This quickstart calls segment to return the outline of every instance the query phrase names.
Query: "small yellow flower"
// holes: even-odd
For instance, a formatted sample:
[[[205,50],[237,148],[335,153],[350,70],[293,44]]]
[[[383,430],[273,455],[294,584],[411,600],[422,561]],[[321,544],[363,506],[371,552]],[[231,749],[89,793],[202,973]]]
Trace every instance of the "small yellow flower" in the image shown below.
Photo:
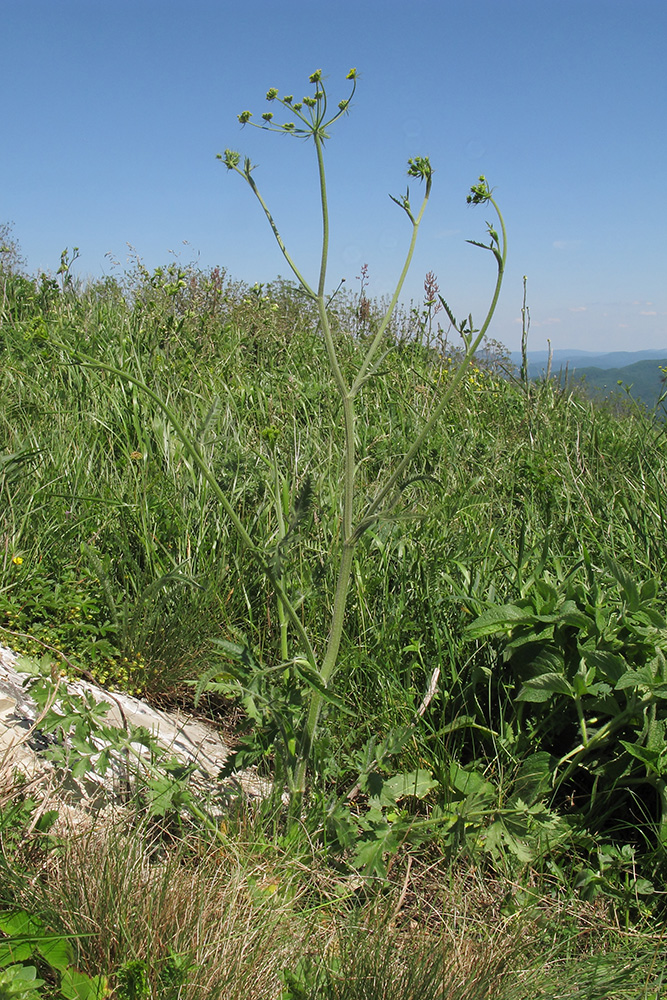
[[[134,451],[130,453],[130,459],[135,461],[139,461],[143,459],[143,453],[139,451]]]
[[[23,562],[23,558],[20,556],[16,555],[12,557],[12,563],[18,566],[20,566]]]

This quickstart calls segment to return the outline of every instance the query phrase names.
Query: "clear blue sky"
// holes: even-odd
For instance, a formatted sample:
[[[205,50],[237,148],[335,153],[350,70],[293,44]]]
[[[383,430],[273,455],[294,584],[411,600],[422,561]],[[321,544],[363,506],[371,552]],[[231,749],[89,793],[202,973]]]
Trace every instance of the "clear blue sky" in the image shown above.
[[[309,276],[315,276],[318,261],[319,217],[313,152],[298,139],[241,128],[235,116],[247,108],[261,115],[269,86],[300,96],[309,93],[308,75],[321,67],[335,103],[347,95],[346,72],[354,65],[361,75],[351,114],[336,125],[327,149],[332,216],[331,287],[343,276],[351,289],[363,263],[368,263],[371,295],[388,293],[400,270],[410,225],[387,195],[405,192],[407,157],[428,154],[437,174],[405,298],[420,298],[425,271],[433,271],[454,311],[481,319],[495,279],[491,255],[466,244],[466,238],[483,238],[488,209],[465,206],[465,195],[480,173],[486,174],[506,215],[510,264],[493,334],[513,349],[519,344],[522,275],[528,275],[532,349],[554,348],[623,349],[667,348],[667,3],[663,0],[364,0],[320,3],[208,0],[1,0],[0,61],[3,82],[0,139],[0,222],[12,222],[30,271],[56,270],[63,247],[80,246],[79,274],[96,276],[114,271],[107,252],[126,266],[129,242],[150,268],[171,260],[170,250],[205,267],[221,264],[234,276],[254,283],[289,273],[250,190],[215,158],[226,147],[237,148],[259,164],[254,175],[295,258]]]

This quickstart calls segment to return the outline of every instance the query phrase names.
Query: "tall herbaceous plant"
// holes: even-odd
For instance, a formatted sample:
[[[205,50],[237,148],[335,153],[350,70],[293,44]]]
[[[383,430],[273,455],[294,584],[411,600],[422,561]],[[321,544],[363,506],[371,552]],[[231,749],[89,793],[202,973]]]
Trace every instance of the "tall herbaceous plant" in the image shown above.
[[[276,779],[288,788],[292,816],[299,815],[324,705],[337,712],[347,709],[336,688],[335,678],[356,548],[365,532],[377,523],[406,515],[401,502],[406,486],[414,480],[413,461],[435,427],[462,380],[488,328],[499,297],[506,261],[506,233],[503,219],[485,178],[481,176],[466,199],[471,204],[490,204],[497,215],[500,233],[487,222],[488,242],[468,241],[493,253],[498,273],[489,310],[480,328],[475,330],[471,317],[458,323],[444,299],[440,300],[464,345],[463,359],[451,380],[436,385],[428,416],[405,452],[395,456],[383,481],[379,481],[371,498],[356,487],[359,462],[355,431],[363,389],[369,380],[383,378],[382,365],[392,347],[388,328],[412,260],[419,229],[430,195],[434,174],[428,157],[416,156],[408,161],[408,177],[424,185],[420,208],[413,208],[409,186],[405,194],[391,198],[407,216],[411,230],[405,261],[389,304],[373,336],[361,346],[353,366],[342,360],[332,324],[331,299],[326,290],[330,232],[330,214],[323,147],[333,125],[348,113],[357,86],[357,72],[353,68],[347,75],[349,95],[332,107],[320,69],[309,77],[313,93],[298,100],[271,87],[265,99],[277,111],[267,110],[256,123],[250,110],[238,115],[239,123],[309,141],[313,144],[319,180],[322,232],[318,279],[309,281],[304,263],[285,245],[274,217],[263,197],[254,176],[254,165],[235,150],[227,149],[218,158],[247,184],[265,215],[275,239],[304,296],[316,307],[331,379],[340,400],[340,418],[344,426],[344,447],[332,480],[338,484],[339,504],[331,506],[332,516],[341,522],[331,526],[331,537],[337,540],[331,551],[337,581],[331,606],[324,609],[329,632],[323,642],[310,635],[303,623],[301,603],[328,599],[319,594],[302,594],[286,568],[286,550],[299,543],[299,526],[311,504],[312,486],[309,479],[297,490],[290,489],[283,479],[275,434],[266,429],[278,538],[256,540],[250,532],[204,458],[199,442],[186,432],[170,405],[138,378],[119,369],[105,369],[139,386],[165,414],[198,470],[208,483],[275,595],[280,638],[275,663],[259,663],[251,651],[231,642],[219,641],[220,651],[228,658],[230,671],[244,685],[252,684],[257,723],[268,720],[280,746],[276,746]],[[260,697],[257,679],[283,677],[286,695],[269,699]],[[215,686],[222,669],[218,666],[201,678],[198,693]],[[286,694],[298,684],[299,698]]]

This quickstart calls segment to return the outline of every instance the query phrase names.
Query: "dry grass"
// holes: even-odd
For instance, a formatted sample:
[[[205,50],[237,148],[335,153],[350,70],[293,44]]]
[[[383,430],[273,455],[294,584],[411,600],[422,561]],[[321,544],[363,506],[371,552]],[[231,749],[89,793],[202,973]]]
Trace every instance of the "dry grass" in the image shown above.
[[[165,848],[158,833],[110,826],[66,838],[60,850],[48,853],[34,870],[31,885],[20,894],[20,904],[58,920],[58,929],[81,938],[81,965],[89,974],[117,969],[132,958],[145,962],[150,981],[157,982],[165,959],[174,954],[186,957],[193,970],[183,997],[275,997],[280,988],[277,972],[283,963],[292,961],[303,940],[293,933],[291,917],[302,889],[285,871],[273,871],[262,860],[244,862],[232,851],[202,847],[200,851],[174,846]]]
[[[354,1000],[431,1000],[533,1000],[537,997],[640,997],[647,994],[622,992],[622,984],[633,979],[625,958],[633,950],[622,942],[609,913],[599,904],[588,904],[532,876],[519,886],[507,878],[466,864],[458,867],[413,862],[394,867],[395,883],[373,886],[354,875],[335,873],[322,855],[268,843],[250,824],[217,848],[195,840],[169,842],[158,827],[129,823],[127,815],[63,836],[57,850],[28,851],[8,867],[7,887],[14,903],[39,915],[56,930],[74,935],[80,942],[79,966],[90,974],[112,974],[132,958],[143,962],[157,998],[162,967],[171,954],[185,957],[190,970],[179,995],[183,1000],[223,997],[227,1000],[276,1000],[280,998]],[[290,973],[302,987],[287,993]],[[591,982],[584,992],[576,992],[587,974]],[[605,955],[616,952],[611,973]],[[613,974],[619,981],[611,993]]]

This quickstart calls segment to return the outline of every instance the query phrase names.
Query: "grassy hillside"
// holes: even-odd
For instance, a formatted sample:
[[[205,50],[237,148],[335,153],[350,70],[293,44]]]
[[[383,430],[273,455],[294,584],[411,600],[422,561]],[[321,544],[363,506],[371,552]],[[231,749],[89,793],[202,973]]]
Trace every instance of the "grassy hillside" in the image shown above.
[[[169,955],[182,955],[189,996],[359,996],[364,977],[387,977],[386,996],[408,995],[489,996],[509,998],[574,995],[587,975],[592,996],[642,997],[659,972],[643,920],[661,921],[664,856],[665,497],[667,490],[664,427],[636,408],[620,412],[549,381],[523,386],[495,375],[492,350],[482,366],[470,367],[432,435],[401,482],[394,516],[372,522],[356,550],[338,664],[312,758],[308,792],[297,826],[286,826],[279,797],[255,818],[227,819],[212,836],[196,824],[183,796],[165,818],[138,804],[131,852],[126,825],[112,834],[91,834],[85,866],[77,862],[78,841],[54,856],[35,831],[30,804],[16,792],[0,801],[4,906],[26,908],[59,933],[76,935],[82,969],[127,978],[125,940],[156,991]],[[170,267],[82,287],[2,272],[0,344],[1,642],[162,704],[193,705],[194,683],[203,694],[197,710],[235,734],[236,763],[281,775],[286,745],[299,731],[311,684],[274,589],[220,503],[218,487],[289,596],[316,647],[326,642],[341,527],[342,421],[316,316],[291,283],[244,287],[218,269],[207,273]],[[418,316],[399,316],[388,330],[381,370],[363,386],[357,445],[359,504],[374,495],[459,369],[460,353],[441,349]],[[344,373],[351,376],[378,326],[380,307],[363,296],[337,297],[331,327]],[[166,838],[154,875],[163,915],[143,913],[129,870],[145,864],[159,837]],[[350,992],[342,992],[335,959],[323,961],[332,933],[349,972]],[[460,944],[445,946],[461,892],[468,899]],[[176,432],[175,420],[188,432],[211,475],[207,478]],[[214,934],[216,912],[229,912],[226,952]],[[256,963],[245,964],[232,942],[254,940]],[[215,968],[204,995],[187,970]],[[490,905],[502,934],[488,936],[481,915]],[[633,931],[627,946],[613,931],[619,921]],[[109,927],[105,913],[120,913],[121,931]]]

